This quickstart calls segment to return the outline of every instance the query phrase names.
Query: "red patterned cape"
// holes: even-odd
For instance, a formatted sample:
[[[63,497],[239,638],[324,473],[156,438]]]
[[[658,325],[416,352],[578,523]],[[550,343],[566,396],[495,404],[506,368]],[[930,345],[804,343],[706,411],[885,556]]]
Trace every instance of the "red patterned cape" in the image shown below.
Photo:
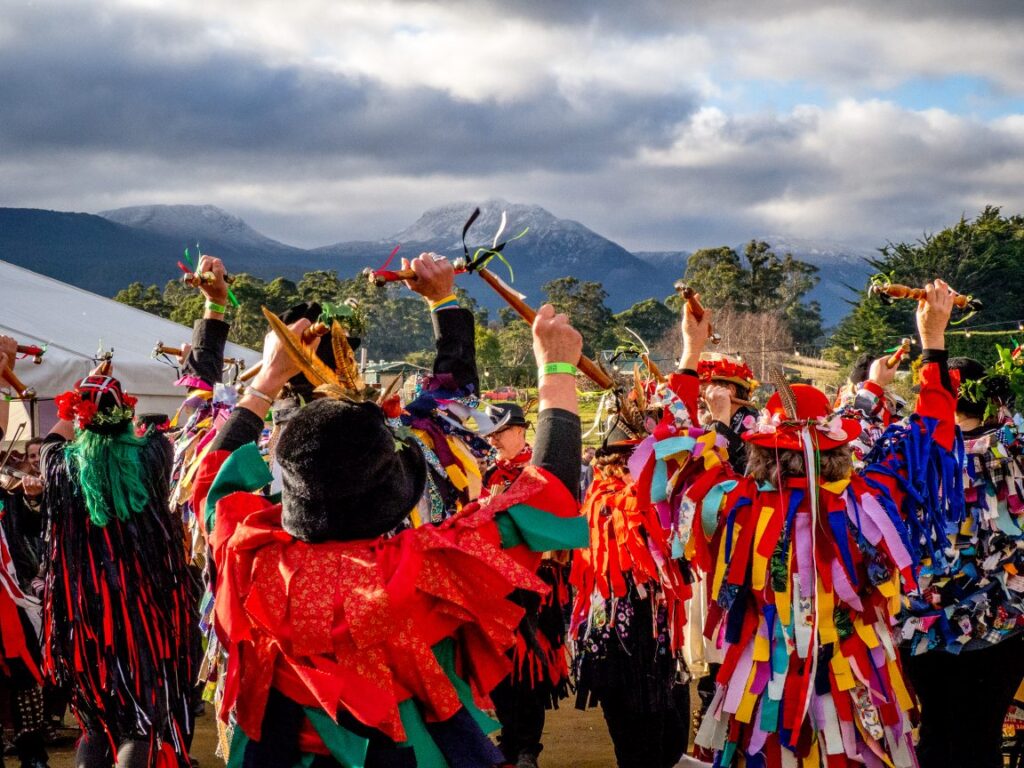
[[[462,707],[456,690],[431,649],[447,637],[457,641],[460,676],[470,683],[475,695],[483,698],[510,670],[507,652],[523,610],[502,597],[517,588],[543,593],[547,587],[533,574],[540,556],[521,546],[503,551],[504,527],[498,517],[517,504],[555,520],[575,516],[575,499],[555,478],[532,466],[507,492],[468,509],[443,525],[407,530],[389,539],[309,544],[294,539],[281,528],[281,506],[250,493],[232,493],[216,502],[216,525],[211,540],[218,568],[216,615],[218,633],[229,652],[223,716],[234,710],[240,727],[251,738],[259,740],[267,697],[272,686],[301,705],[318,707],[333,717],[342,710],[399,742],[406,737],[398,711],[400,702],[414,698],[428,721],[446,721]]]

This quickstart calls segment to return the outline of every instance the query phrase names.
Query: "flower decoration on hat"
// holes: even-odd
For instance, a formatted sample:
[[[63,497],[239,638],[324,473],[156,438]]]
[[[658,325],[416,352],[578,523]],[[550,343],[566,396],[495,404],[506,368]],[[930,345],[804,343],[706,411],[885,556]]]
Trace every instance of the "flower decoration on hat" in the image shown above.
[[[59,419],[72,421],[77,429],[84,430],[92,426],[111,426],[132,421],[138,399],[123,392],[120,382],[115,377],[100,375],[90,375],[78,381],[72,390],[63,393],[55,398]]]
[[[751,390],[757,387],[759,383],[755,378],[752,369],[742,360],[723,355],[714,354],[699,361],[697,373],[702,383],[709,383],[713,381],[725,381]]]
[[[804,384],[789,384],[780,371],[773,377],[776,389],[758,419],[749,425],[750,431],[743,435],[743,439],[758,446],[787,450],[803,450],[808,447],[820,450],[828,450],[845,445],[858,437],[862,428],[859,421],[842,417],[833,413],[828,397],[815,387]],[[808,439],[812,446],[805,445]]]

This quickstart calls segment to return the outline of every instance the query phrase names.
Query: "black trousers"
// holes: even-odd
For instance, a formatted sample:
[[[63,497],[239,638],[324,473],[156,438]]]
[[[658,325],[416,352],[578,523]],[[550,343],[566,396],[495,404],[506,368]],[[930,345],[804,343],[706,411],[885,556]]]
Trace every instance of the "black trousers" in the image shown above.
[[[1024,678],[1024,635],[1019,635],[994,646],[955,655],[942,651],[934,651],[916,656],[903,655],[904,666],[921,703],[920,741],[917,750],[921,768],[1002,768],[1001,727],[1014,695]]]
[[[534,689],[524,682],[514,683],[509,675],[492,692],[490,696],[495,708],[495,714],[502,726],[499,738],[499,747],[508,761],[515,762],[518,756],[524,752],[538,756],[543,748],[541,741],[545,721],[546,701],[550,701],[551,696]]]
[[[600,703],[613,744],[618,768],[669,768],[679,761],[688,746],[690,697],[688,685],[680,683],[673,688],[673,705],[666,709],[652,712],[640,712],[627,705],[623,699],[614,695],[602,694]]]

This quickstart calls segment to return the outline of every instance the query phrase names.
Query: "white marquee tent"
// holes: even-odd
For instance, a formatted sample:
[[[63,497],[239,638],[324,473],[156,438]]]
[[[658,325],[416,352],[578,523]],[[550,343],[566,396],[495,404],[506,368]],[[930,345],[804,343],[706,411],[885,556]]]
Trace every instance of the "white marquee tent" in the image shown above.
[[[152,358],[152,351],[157,342],[176,347],[191,339],[191,329],[170,321],[5,262],[0,261],[0,334],[12,336],[21,344],[49,345],[40,366],[28,360],[18,360],[15,372],[26,385],[34,388],[41,402],[42,426],[47,427],[47,400],[64,391],[93,367],[93,359],[100,346],[114,350],[114,373],[122,382],[126,391],[139,398],[138,412],[159,412],[174,414],[185,392],[175,385],[175,369]],[[225,355],[242,359],[249,367],[260,359],[259,352],[228,343]]]

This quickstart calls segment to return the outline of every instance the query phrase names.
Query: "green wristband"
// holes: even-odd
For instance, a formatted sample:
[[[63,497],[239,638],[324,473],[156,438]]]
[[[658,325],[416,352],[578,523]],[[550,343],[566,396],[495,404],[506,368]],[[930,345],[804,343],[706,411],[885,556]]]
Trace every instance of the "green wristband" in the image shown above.
[[[216,313],[225,314],[228,308],[224,305],[218,304],[212,301],[208,300],[205,303],[205,309]]]
[[[571,363],[560,362],[548,363],[538,368],[538,379],[542,379],[545,375],[558,374],[567,374],[575,376],[578,372],[577,367]]]

